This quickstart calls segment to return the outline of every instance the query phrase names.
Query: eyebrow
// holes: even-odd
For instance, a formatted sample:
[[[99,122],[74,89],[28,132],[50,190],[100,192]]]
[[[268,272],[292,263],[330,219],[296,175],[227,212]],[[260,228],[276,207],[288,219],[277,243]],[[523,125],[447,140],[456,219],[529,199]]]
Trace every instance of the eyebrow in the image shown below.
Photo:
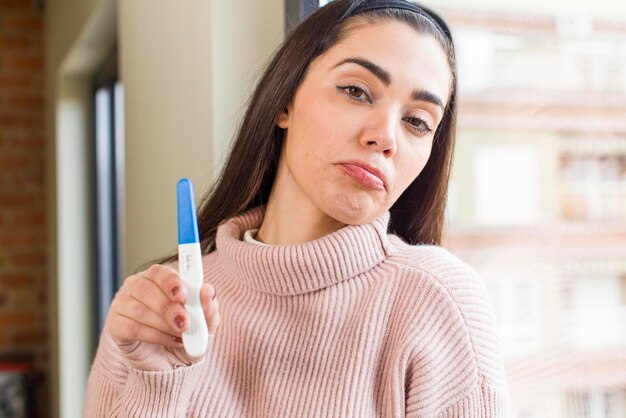
[[[376,64],[368,60],[360,58],[346,58],[338,63],[332,68],[335,68],[347,63],[353,63],[361,66],[369,71],[381,81],[385,86],[389,86],[391,83],[391,74]],[[436,105],[443,109],[445,109],[442,100],[436,95],[426,90],[420,89],[416,89],[411,93],[411,98],[416,101],[425,101]]]

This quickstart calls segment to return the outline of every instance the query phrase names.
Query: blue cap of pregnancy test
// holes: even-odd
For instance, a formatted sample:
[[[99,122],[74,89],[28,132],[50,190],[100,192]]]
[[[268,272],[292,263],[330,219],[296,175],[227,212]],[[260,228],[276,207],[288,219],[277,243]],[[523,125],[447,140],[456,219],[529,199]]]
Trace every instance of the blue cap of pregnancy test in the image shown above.
[[[192,181],[186,178],[179,179],[177,186],[178,227],[178,238],[179,244],[200,243],[198,229],[196,209]]]

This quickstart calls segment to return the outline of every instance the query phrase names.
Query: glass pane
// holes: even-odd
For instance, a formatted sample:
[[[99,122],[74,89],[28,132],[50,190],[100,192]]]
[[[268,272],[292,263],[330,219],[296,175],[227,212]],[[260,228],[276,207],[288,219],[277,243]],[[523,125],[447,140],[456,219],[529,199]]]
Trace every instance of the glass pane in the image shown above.
[[[115,207],[117,223],[116,256],[117,254],[116,288],[119,288],[125,276],[124,265],[124,233],[125,189],[125,142],[124,129],[125,125],[124,118],[124,89],[122,84],[119,80],[115,83],[113,92],[114,100],[114,116],[115,136],[114,140],[115,148],[115,162],[114,166],[115,176],[115,197],[116,202]]]
[[[96,91],[95,102],[95,146],[96,168],[96,236],[97,258],[96,262],[97,268],[97,310],[98,326],[102,324],[107,312],[112,296],[111,280],[115,277],[115,255],[113,251],[115,247],[115,241],[114,206],[111,198],[113,194],[113,177],[112,173],[113,161],[112,130],[111,91],[107,88],[101,88]]]
[[[448,213],[449,226],[444,245],[475,268],[485,280],[493,303],[505,357],[505,364],[512,403],[511,417],[623,418],[626,395],[626,124],[626,22],[594,17],[592,4],[588,4],[589,14],[577,17],[564,13],[498,11],[449,7],[443,11],[455,33],[460,87],[459,126]]]

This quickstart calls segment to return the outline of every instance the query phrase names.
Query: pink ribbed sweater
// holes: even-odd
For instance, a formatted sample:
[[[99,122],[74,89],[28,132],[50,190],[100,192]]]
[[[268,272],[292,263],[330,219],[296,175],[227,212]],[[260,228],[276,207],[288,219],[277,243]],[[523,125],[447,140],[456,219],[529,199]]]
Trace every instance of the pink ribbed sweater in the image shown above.
[[[215,334],[211,336],[206,357],[194,365],[165,372],[146,372],[127,367],[106,331],[102,335],[89,378],[84,416],[93,417],[426,417],[505,417],[507,392],[492,312],[484,284],[475,272],[445,250],[435,246],[411,246],[387,232],[389,212],[370,224],[346,227],[314,241],[298,245],[263,246],[242,241],[243,232],[260,226],[264,208],[256,208],[221,225],[216,236],[216,251],[204,257],[205,279],[215,286],[219,295],[221,322]]]

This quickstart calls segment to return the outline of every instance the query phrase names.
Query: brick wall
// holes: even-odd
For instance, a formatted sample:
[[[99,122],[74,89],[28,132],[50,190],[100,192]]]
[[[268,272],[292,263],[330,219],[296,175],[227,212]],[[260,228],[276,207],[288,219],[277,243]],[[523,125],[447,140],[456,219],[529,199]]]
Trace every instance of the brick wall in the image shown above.
[[[38,418],[48,416],[49,410],[47,371],[48,363],[48,347],[46,326],[47,301],[45,269],[46,257],[46,224],[44,185],[44,168],[43,33],[43,13],[41,0],[0,0],[0,361],[10,358],[31,360],[35,368],[36,410]]]

